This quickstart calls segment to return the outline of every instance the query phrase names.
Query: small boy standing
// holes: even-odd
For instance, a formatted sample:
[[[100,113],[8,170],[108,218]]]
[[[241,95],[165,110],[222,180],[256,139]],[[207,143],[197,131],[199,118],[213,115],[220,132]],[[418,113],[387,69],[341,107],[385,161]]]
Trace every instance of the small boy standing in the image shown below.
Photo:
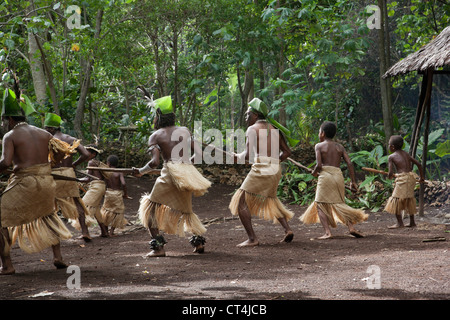
[[[403,138],[398,135],[390,136],[389,144],[389,148],[392,153],[388,159],[388,165],[389,169],[388,176],[391,180],[395,175],[395,187],[391,196],[388,200],[384,210],[389,213],[396,214],[397,224],[396,224],[387,228],[393,229],[405,227],[402,220],[402,212],[404,211],[408,213],[410,218],[410,224],[406,227],[415,227],[414,215],[416,214],[416,201],[414,193],[416,182],[416,174],[412,171],[414,163],[418,167],[420,175],[419,183],[424,183],[424,173],[422,165],[410,155],[402,149],[403,145]],[[398,172],[394,175],[394,169]]]
[[[123,228],[127,222],[124,215],[125,208],[123,199],[132,199],[127,195],[127,191],[125,179],[123,173],[119,172],[112,172],[110,176],[106,181],[106,189],[103,206],[102,205],[99,222],[106,226],[106,233],[109,226],[111,228],[108,236],[114,236],[114,230],[117,228]],[[107,159],[107,165],[112,168],[116,168],[119,160],[116,155],[110,155]]]
[[[350,207],[345,202],[345,184],[343,175],[340,167],[341,159],[345,161],[348,167],[351,180],[351,186],[353,192],[357,190],[354,168],[348,155],[342,145],[332,141],[337,131],[336,125],[332,122],[326,121],[321,126],[319,130],[319,135],[320,143],[316,144],[315,148],[316,160],[317,163],[312,175],[318,178],[315,201],[310,205],[300,219],[304,224],[321,223],[325,230],[325,234],[317,239],[326,239],[332,237],[330,227],[337,228],[336,220],[348,226],[350,234],[358,238],[364,237],[354,228],[354,224],[367,220],[368,216],[363,210]]]

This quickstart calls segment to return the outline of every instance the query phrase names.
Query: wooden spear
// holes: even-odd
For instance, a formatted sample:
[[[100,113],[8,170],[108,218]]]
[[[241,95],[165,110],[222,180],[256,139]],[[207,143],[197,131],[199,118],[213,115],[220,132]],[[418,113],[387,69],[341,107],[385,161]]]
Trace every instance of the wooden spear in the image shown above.
[[[52,177],[56,180],[63,180],[79,182],[85,182],[77,178],[76,178],[62,175],[51,173]]]
[[[371,168],[363,167],[362,168],[362,169],[369,172],[382,174],[384,175],[388,175],[388,172],[384,171]],[[423,181],[429,183],[432,181],[426,180]],[[399,176],[397,175],[399,174],[394,174],[395,177]]]
[[[314,171],[312,169],[305,166],[296,161],[289,157],[287,159],[292,162],[292,163],[305,170],[311,173]]]
[[[131,174],[135,171],[131,168],[115,168],[97,167],[88,167],[85,169],[90,170],[95,170],[113,172],[120,172],[128,174]],[[152,169],[152,170],[146,173],[147,174],[160,174],[161,170],[159,169]]]
[[[382,174],[384,175],[388,175],[388,172],[384,171],[371,168],[366,167],[362,167],[362,169],[369,172]]]
[[[289,157],[287,159],[292,162],[292,163],[305,170],[311,173],[313,172],[313,169],[307,167],[303,165]],[[353,191],[350,187],[346,186],[345,187],[346,189],[352,191],[353,193]]]

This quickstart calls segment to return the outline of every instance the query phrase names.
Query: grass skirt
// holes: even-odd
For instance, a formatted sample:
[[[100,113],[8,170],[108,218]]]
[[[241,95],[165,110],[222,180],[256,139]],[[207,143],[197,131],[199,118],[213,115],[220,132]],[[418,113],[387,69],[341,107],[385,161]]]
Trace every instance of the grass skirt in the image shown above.
[[[306,224],[310,224],[319,223],[318,208],[326,215],[329,225],[335,229],[337,226],[337,222],[347,225],[348,223],[355,224],[367,220],[369,216],[361,209],[356,209],[349,206],[345,203],[345,184],[342,172],[339,168],[331,166],[323,166],[319,174],[318,182],[316,192],[315,200],[306,210],[300,218],[300,221]]]
[[[253,194],[239,188],[233,196],[229,205],[229,209],[233,215],[239,215],[239,203],[242,196],[246,197],[245,198],[245,202],[252,216],[255,216],[259,218],[277,223],[279,218],[285,218],[288,222],[294,215],[294,213],[287,209],[280,200],[276,197],[267,197],[256,194]]]
[[[141,223],[147,228],[156,228],[168,234],[173,234],[181,237],[185,237],[185,232],[189,232],[195,235],[201,235],[205,233],[206,229],[196,214],[192,212],[184,212],[173,209],[168,206],[151,201],[150,195],[147,194],[140,198],[140,205],[138,213]]]
[[[147,228],[156,228],[169,234],[173,234],[183,237],[186,231],[196,235],[204,234],[206,229],[196,214],[192,211],[192,197],[205,194],[212,183],[204,178],[192,164],[174,162],[170,161],[164,164],[161,174],[156,181],[151,193],[142,196],[138,213],[142,224]]]
[[[236,192],[230,201],[229,208],[233,215],[238,215],[239,211],[239,205],[241,197],[245,196],[245,202],[252,216],[256,216],[263,219],[276,222],[282,217],[289,221],[295,214],[286,208],[277,197],[277,190],[279,182],[281,178],[281,167],[278,160],[267,157],[258,157],[240,188]]]
[[[402,214],[403,211],[407,212],[409,215],[413,215],[417,213],[416,205],[416,201],[414,191],[416,184],[416,174],[412,172],[396,174],[395,185],[392,196],[388,200],[384,209],[386,212],[394,214]]]
[[[107,189],[105,195],[104,203],[100,211],[100,217],[99,221],[103,223],[104,225],[116,228],[123,228],[128,222],[125,218],[124,214],[125,208],[123,198],[123,191],[119,190]]]
[[[320,221],[318,214],[318,207],[326,215],[328,222],[331,227],[336,228],[337,226],[337,222],[347,225],[348,223],[355,224],[368,220],[368,215],[363,210],[359,209],[355,209],[351,207],[344,203],[333,204],[329,203],[325,203],[313,202],[307,209],[303,215],[300,218],[301,221],[306,224],[310,224],[319,223]]]
[[[24,225],[8,228],[10,230],[12,246],[17,239],[20,248],[27,253],[32,253],[39,252],[48,247],[59,244],[63,240],[70,239],[72,235],[60,218],[59,218],[56,213],[38,219],[34,221]]]

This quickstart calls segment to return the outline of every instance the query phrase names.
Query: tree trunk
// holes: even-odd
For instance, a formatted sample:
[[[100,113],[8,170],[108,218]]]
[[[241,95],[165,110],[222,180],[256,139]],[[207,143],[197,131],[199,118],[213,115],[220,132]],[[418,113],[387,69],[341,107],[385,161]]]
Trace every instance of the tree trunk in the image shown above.
[[[239,67],[237,69],[238,81],[238,85],[241,97],[241,111],[239,115],[239,126],[243,126],[244,124],[244,115],[248,106],[249,99],[251,99],[252,98],[251,93],[253,93],[254,85],[254,77],[252,72],[247,69],[245,69],[244,83],[244,87],[241,86]]]
[[[37,102],[39,105],[43,105],[47,102],[46,85],[46,80],[44,72],[44,68],[42,62],[40,58],[40,53],[39,48],[36,42],[36,39],[33,33],[28,29],[28,38],[29,44],[28,53],[33,83],[35,93]],[[29,13],[34,9],[34,5],[32,3],[28,8]]]
[[[56,114],[60,115],[58,99],[53,79],[53,75],[51,66],[47,59],[45,55],[45,53],[39,41],[39,39],[34,33],[33,37],[34,35],[35,40],[41,54],[42,62],[47,80],[47,82],[52,100],[53,107]]]
[[[385,0],[378,0],[378,5],[381,11],[380,17],[382,20],[381,27],[378,31],[379,39],[379,47],[380,69],[380,84],[382,107],[383,118],[385,137],[385,143],[386,151],[389,152],[388,146],[388,142],[393,132],[392,105],[389,101],[388,90],[388,84],[387,80],[383,78],[384,73],[387,71],[386,58],[385,32],[384,25],[388,21],[385,21],[384,16]]]
[[[80,87],[80,94],[79,99],[77,103],[77,107],[74,122],[74,129],[78,138],[83,139],[82,124],[83,120],[86,101],[88,94],[91,81],[91,72],[93,61],[93,57],[89,57],[84,71],[83,76]],[[99,39],[103,14],[103,10],[101,9],[97,12],[96,21],[96,29],[94,37],[95,39]],[[93,51],[95,53],[96,49],[95,47]]]
[[[125,98],[126,114],[129,115],[130,113],[130,108],[129,95],[127,89],[128,86],[126,78],[124,76],[124,79],[122,80],[124,91]]]
[[[173,54],[174,76],[174,89],[173,110],[175,114],[177,110],[178,107],[179,110],[178,115],[180,123],[180,124],[184,125],[184,119],[181,106],[181,101],[179,101],[180,97],[179,91],[178,68],[178,34],[176,29],[174,25],[173,30],[173,36],[172,40],[173,48]]]
[[[283,74],[285,70],[284,49],[284,38],[280,28],[278,28],[279,30],[278,34],[278,38],[280,42],[280,49],[278,61],[278,75],[279,79],[283,79]],[[278,111],[279,113],[279,121],[283,126],[287,126],[286,125],[287,118],[284,103],[283,105],[281,105]],[[279,98],[281,98],[285,92],[283,87],[281,85],[278,89],[278,94]],[[278,9],[281,5],[280,0],[277,0],[277,7]]]

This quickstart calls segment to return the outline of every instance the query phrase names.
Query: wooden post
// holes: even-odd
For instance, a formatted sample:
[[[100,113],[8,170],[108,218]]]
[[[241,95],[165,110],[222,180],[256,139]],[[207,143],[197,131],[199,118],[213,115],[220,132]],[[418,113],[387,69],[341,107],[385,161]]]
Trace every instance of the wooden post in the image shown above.
[[[427,88],[427,78],[425,72],[422,76],[422,83],[420,92],[419,97],[419,99],[416,111],[415,120],[413,127],[413,129],[410,142],[410,147],[409,151],[410,155],[414,157],[415,155],[416,148],[415,147],[415,140],[416,132],[419,131],[420,133],[421,123],[420,119],[424,116],[422,115],[423,105]]]
[[[429,69],[426,73],[427,77],[427,92],[425,98],[423,107],[424,111],[426,110],[426,121],[423,135],[424,139],[423,143],[422,160],[422,165],[424,172],[426,172],[427,158],[428,145],[429,127],[431,112],[431,94],[433,78],[433,69]],[[424,184],[421,184],[419,191],[419,216],[424,216]],[[417,135],[416,147],[418,143],[418,133]]]
[[[426,91],[420,108],[420,115],[418,120],[417,127],[414,133],[413,141],[413,145],[409,147],[412,148],[412,152],[409,153],[414,157],[415,157],[419,140],[420,130],[425,114],[427,103],[431,100],[431,96],[433,76],[433,69],[429,68],[424,74],[424,82],[426,77]]]

